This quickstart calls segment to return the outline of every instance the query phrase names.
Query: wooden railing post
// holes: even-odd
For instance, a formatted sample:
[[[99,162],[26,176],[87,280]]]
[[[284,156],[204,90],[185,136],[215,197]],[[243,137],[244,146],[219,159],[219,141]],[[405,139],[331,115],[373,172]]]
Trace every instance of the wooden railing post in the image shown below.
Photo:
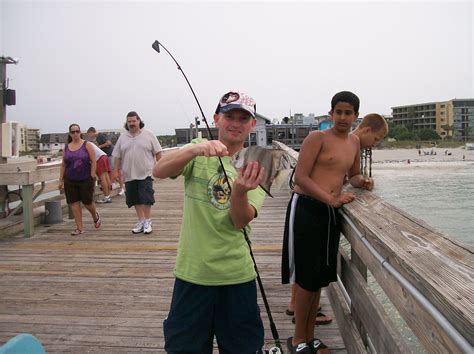
[[[33,206],[33,192],[34,184],[29,184],[27,185],[23,185],[22,189],[23,209],[24,231],[24,237],[31,237],[34,233]]]
[[[8,186],[4,185],[0,185],[0,218],[5,218],[7,215],[7,208],[6,199],[8,191]]]

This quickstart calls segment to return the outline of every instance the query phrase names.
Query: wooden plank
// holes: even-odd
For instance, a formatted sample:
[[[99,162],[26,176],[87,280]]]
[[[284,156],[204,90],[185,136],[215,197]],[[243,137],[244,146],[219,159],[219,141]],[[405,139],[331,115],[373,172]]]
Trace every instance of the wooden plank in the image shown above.
[[[434,352],[460,352],[456,345],[451,340],[440,326],[400,284],[394,277],[381,267],[380,263],[369,251],[356,234],[347,224],[343,224],[342,231],[353,247],[364,261],[371,273],[385,293],[407,323],[427,349]]]
[[[356,325],[352,319],[352,315],[348,309],[341,291],[337,283],[331,283],[326,289],[337,320],[339,324],[339,328],[346,347],[349,354],[354,354],[367,353],[365,346],[361,339],[359,332]]]
[[[358,319],[362,322],[364,328],[367,332],[377,352],[384,353],[409,353],[410,351],[394,326],[386,314],[382,306],[368,286],[365,280],[354,265],[350,262],[345,254],[344,250],[340,247],[341,261],[341,280],[351,300],[351,306],[356,310]]]
[[[351,189],[356,195],[356,200],[343,208],[350,218],[365,235],[376,250],[385,258],[390,260],[390,264],[407,279],[438,309],[463,336],[474,344],[474,310],[474,304],[472,294],[472,279],[474,279],[474,249],[435,230],[422,221],[415,218],[379,198],[371,193],[355,189]]]
[[[29,332],[38,337],[48,353],[138,353],[142,352],[165,353],[162,324],[169,310],[174,281],[173,272],[181,223],[183,199],[183,180],[155,181],[156,201],[152,213],[154,231],[149,235],[132,235],[130,229],[136,221],[135,210],[127,208],[123,197],[115,196],[111,204],[98,205],[104,223],[100,230],[94,229],[88,213],[83,215],[86,233],[77,238],[68,234],[74,227],[74,221],[65,219],[62,223],[49,226],[43,225],[36,228],[34,237],[27,239],[17,237],[0,240],[0,343],[8,339],[16,332]],[[280,283],[281,246],[288,191],[276,191],[275,199],[267,198],[259,216],[253,223],[253,230],[250,236],[255,256],[275,322],[283,342],[293,334],[294,326],[285,312],[290,296],[290,287]],[[335,318],[330,325],[316,327],[316,333],[331,349],[331,353],[342,354],[347,352]],[[258,300],[265,329],[265,343],[272,341],[267,315],[260,294]],[[334,316],[327,294],[323,291],[321,303],[326,314]]]
[[[31,237],[34,233],[33,210],[32,204],[33,190],[33,184],[24,185],[22,190],[23,206],[23,210],[24,232],[24,237]]]

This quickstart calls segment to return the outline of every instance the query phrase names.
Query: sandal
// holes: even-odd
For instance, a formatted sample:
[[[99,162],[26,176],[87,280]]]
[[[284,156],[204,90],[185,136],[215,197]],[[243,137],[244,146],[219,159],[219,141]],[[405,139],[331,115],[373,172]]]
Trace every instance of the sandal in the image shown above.
[[[316,317],[315,324],[316,326],[323,325],[327,325],[332,323],[333,319],[321,312],[318,312]],[[295,317],[292,318],[292,323],[295,323]],[[321,318],[325,318],[326,319],[321,319]]]
[[[288,307],[285,311],[286,315],[290,316],[294,316],[294,310],[290,310]],[[318,314],[320,310],[321,312],[321,306],[319,306],[318,310]]]
[[[92,221],[94,221],[94,224],[95,228],[100,228],[101,224],[101,219],[99,214],[97,210],[96,213],[97,219]]]
[[[71,232],[71,235],[75,235],[73,236],[79,235],[84,233],[84,231],[76,228],[75,230]]]

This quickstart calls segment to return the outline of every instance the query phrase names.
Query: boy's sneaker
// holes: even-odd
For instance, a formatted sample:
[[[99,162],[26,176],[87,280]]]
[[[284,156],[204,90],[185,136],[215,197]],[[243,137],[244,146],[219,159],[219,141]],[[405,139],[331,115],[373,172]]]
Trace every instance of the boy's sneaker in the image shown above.
[[[136,234],[138,233],[142,233],[144,230],[144,221],[139,221],[132,230],[132,233]]]
[[[292,345],[292,341],[293,337],[291,337],[287,339],[287,346],[290,354],[298,354],[309,353],[313,353],[313,352],[310,347],[306,342],[300,343],[298,345],[294,346]]]
[[[145,234],[150,234],[152,231],[152,223],[151,219],[145,219],[143,226],[143,230]]]
[[[317,338],[313,338],[308,344],[315,354],[318,350],[322,349],[326,349],[328,348],[321,340]]]
[[[124,196],[125,194],[125,192],[124,188],[121,188],[121,189],[118,193],[119,196]]]

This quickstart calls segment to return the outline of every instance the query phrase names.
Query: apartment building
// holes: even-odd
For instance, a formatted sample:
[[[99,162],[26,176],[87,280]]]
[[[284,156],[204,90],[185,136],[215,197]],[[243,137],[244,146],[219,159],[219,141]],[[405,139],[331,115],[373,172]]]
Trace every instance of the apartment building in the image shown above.
[[[39,150],[40,146],[40,129],[34,128],[28,128],[28,127],[24,125],[20,127],[20,151],[26,151]]]
[[[391,121],[395,124],[404,125],[413,130],[429,129],[434,130],[443,138],[450,137],[460,140],[464,140],[466,136],[472,138],[474,135],[474,107],[474,99],[454,99],[447,101],[426,103],[410,105],[392,107],[392,117]],[[469,127],[473,128],[469,132]]]

